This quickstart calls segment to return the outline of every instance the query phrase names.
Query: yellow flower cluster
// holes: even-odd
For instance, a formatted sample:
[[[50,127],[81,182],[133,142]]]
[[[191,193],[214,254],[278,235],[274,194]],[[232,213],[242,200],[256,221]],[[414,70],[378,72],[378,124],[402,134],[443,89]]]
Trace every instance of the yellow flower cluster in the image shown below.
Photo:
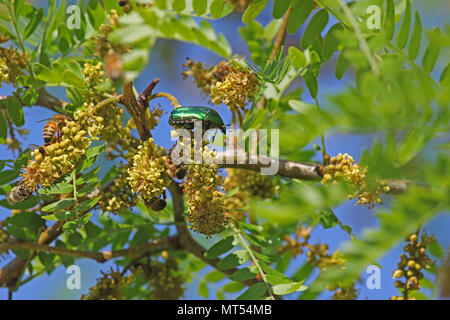
[[[134,276],[132,275],[126,277],[122,276],[120,271],[111,269],[109,273],[103,273],[102,271],[103,276],[97,280],[97,284],[89,289],[89,294],[81,297],[82,300],[125,300],[126,297],[123,291],[125,289],[134,281]]]
[[[102,59],[106,59],[110,55],[115,53],[122,54],[128,51],[128,46],[121,44],[115,44],[108,40],[109,35],[115,28],[119,26],[119,13],[113,9],[107,16],[108,24],[102,24],[99,29],[101,34],[92,38],[95,45],[95,49],[96,51],[94,55],[100,56]]]
[[[236,69],[227,62],[222,62],[215,66],[208,68],[204,67],[201,63],[189,59],[183,66],[187,69],[183,71],[183,77],[192,76],[196,84],[205,94],[209,95],[212,103],[217,104],[223,103],[227,105],[232,112],[237,112],[244,111],[246,106],[254,97],[259,87],[259,82],[255,74],[248,70],[240,69]]]
[[[227,176],[224,181],[224,190],[228,192],[239,186],[239,191],[232,196],[225,199],[225,207],[227,210],[227,215],[236,220],[241,220],[244,216],[244,211],[238,210],[244,207],[246,202],[251,198],[262,199],[266,199],[273,198],[278,192],[279,187],[274,180],[267,176],[264,176],[256,172],[246,170],[232,169],[227,169]]]
[[[189,208],[189,221],[192,225],[193,230],[207,235],[211,235],[221,232],[225,223],[224,204],[225,195],[217,188],[222,185],[223,179],[218,174],[218,166],[212,163],[210,164],[205,163],[197,164],[187,164],[187,170],[186,179],[183,184],[183,188]],[[214,157],[214,152],[208,150],[207,146],[204,146],[202,150],[203,158]]]
[[[128,170],[130,167],[130,165],[121,165],[118,170],[119,170],[117,177],[111,182],[111,185],[106,188],[102,193],[101,197],[99,201],[99,205],[103,212],[110,212],[116,214],[120,214],[122,209],[127,209],[136,205],[138,199],[137,195],[132,192],[128,185]]]
[[[28,165],[22,175],[22,179],[21,184],[28,187],[30,190],[34,190],[39,186],[49,186],[64,175],[71,172],[76,166],[78,162],[86,152],[93,140],[96,140],[103,126],[103,118],[96,115],[97,108],[92,104],[84,104],[84,110],[78,109],[75,114],[77,120],[73,121],[66,121],[65,125],[61,130],[61,139],[44,148],[45,152],[36,148],[32,153],[33,160],[29,160]]]
[[[100,84],[104,82],[103,76],[104,74],[103,67],[103,63],[99,61],[88,61],[84,63],[83,73],[86,81],[87,87],[83,92],[85,101],[96,103],[100,102],[103,98],[103,93],[96,88]]]
[[[427,234],[422,234],[421,240],[419,243],[419,236],[417,231],[405,239],[408,243],[404,248],[405,253],[401,255],[398,267],[393,273],[393,279],[405,278],[405,282],[398,280],[395,281],[395,286],[398,288],[403,290],[402,296],[394,296],[389,299],[394,300],[414,300],[414,297],[409,297],[410,291],[418,290],[421,288],[419,281],[424,277],[423,273],[423,269],[429,270],[431,267],[433,262],[428,256],[426,250],[427,245],[428,245],[436,240],[432,237],[425,235]]]
[[[5,227],[6,226],[6,222],[4,221],[0,221],[0,244],[8,242],[10,238],[10,236]]]
[[[300,229],[300,227],[296,227],[296,239],[287,234],[284,237],[285,243],[278,248],[277,252],[281,254],[289,251],[294,258],[299,254],[301,254],[304,252],[304,248],[307,244],[309,240],[312,228],[313,227],[307,227],[303,224]],[[301,241],[302,237],[305,240]]]
[[[116,104],[112,104],[106,108],[99,109],[98,115],[104,118],[104,126],[100,133],[101,138],[112,148],[118,152],[120,146],[122,151],[127,151],[134,154],[139,143],[131,134],[131,130],[128,126],[124,126],[122,122],[121,117],[124,113],[123,109]]]
[[[0,34],[0,44],[6,42],[10,40],[10,37],[5,34],[1,33]]]
[[[164,165],[166,158],[163,154],[164,149],[157,146],[154,142],[152,138],[151,138],[138,147],[138,151],[133,158],[133,165],[128,170],[128,182],[134,192],[140,195],[141,198],[148,201],[160,196],[165,190],[171,181]]]
[[[223,103],[227,105],[232,112],[236,112],[245,111],[246,106],[254,97],[259,86],[259,82],[256,76],[249,71],[241,69],[237,70],[232,67],[232,71],[221,81],[216,82],[215,86],[212,87],[210,94],[212,102],[217,105]]]
[[[328,252],[328,245],[322,243],[314,244],[315,245],[309,243],[312,227],[307,227],[303,224],[302,227],[296,229],[296,238],[294,238],[289,235],[284,236],[285,243],[278,248],[277,252],[280,254],[287,252],[291,253],[293,257],[303,253],[305,249],[308,249],[307,254],[307,261],[312,265],[316,267],[321,271],[325,270],[329,267],[338,266],[346,267],[346,263],[338,249],[330,255]],[[355,284],[347,285],[340,282],[332,286],[328,284],[327,289],[334,292],[333,299],[338,300],[347,300],[356,299],[358,295],[357,291],[354,287]]]
[[[23,74],[23,70],[26,68],[27,64],[30,59],[29,55],[22,53],[18,52],[18,50],[12,47],[8,48],[0,47],[0,88],[2,85],[2,83],[9,83],[15,86],[17,77]]]
[[[140,276],[149,281],[152,290],[151,295],[152,299],[157,300],[179,300],[184,294],[185,289],[183,286],[186,280],[183,276],[178,274],[178,264],[175,259],[169,258],[166,262],[152,261],[150,265],[140,264],[136,269],[132,270],[133,273]]]
[[[375,190],[368,190],[366,180],[367,172],[367,168],[361,167],[352,157],[346,153],[344,154],[339,153],[336,157],[329,157],[327,154],[325,158],[326,165],[323,170],[323,177],[321,182],[324,186],[330,183],[336,184],[340,179],[353,186],[357,187],[359,190],[349,196],[350,199],[358,198],[357,203],[369,208],[373,208],[375,204],[383,204],[380,195],[390,190],[388,187],[380,183]]]

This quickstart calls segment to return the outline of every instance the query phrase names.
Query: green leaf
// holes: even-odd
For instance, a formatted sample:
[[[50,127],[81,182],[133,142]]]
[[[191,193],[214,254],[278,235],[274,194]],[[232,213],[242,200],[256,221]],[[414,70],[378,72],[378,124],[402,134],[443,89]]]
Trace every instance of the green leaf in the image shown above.
[[[66,53],[69,49],[71,45],[71,37],[68,29],[64,23],[61,23],[58,28],[58,47],[62,53]]]
[[[42,194],[58,194],[71,193],[73,190],[73,186],[74,185],[62,182],[61,183],[55,184],[49,187],[42,189],[39,190],[39,193]]]
[[[197,291],[199,295],[205,298],[208,298],[209,294],[209,290],[207,285],[205,281],[201,281],[198,286],[198,287]]]
[[[100,198],[101,197],[97,197],[95,198],[86,200],[80,203],[77,208],[79,212],[80,211],[85,211],[89,210],[96,205]]]
[[[10,118],[15,125],[19,127],[23,125],[24,125],[25,122],[24,117],[22,105],[19,99],[14,96],[9,96],[6,102],[6,105],[8,113],[8,114]]]
[[[96,146],[87,150],[86,154],[86,158],[92,158],[97,156],[104,152],[104,151],[106,148],[106,147],[103,143],[103,145]]]
[[[223,288],[223,291],[231,293],[233,293],[241,291],[244,287],[244,286],[242,283],[238,282],[229,282],[231,283],[227,283]]]
[[[53,214],[45,216],[42,216],[43,219],[53,221],[62,221],[67,220],[71,218],[76,217],[77,213],[78,212],[74,210],[70,210],[68,211],[60,212]]]
[[[60,83],[62,79],[62,74],[61,77],[59,75],[55,74],[47,67],[46,66],[39,63],[34,63],[32,67],[33,71],[38,79],[51,84],[58,84]]]
[[[293,5],[292,10],[288,22],[287,26],[287,30],[290,34],[294,34],[300,27],[308,17],[312,10],[313,6],[313,0],[297,0]]]
[[[207,0],[193,0],[193,6],[194,12],[198,15],[203,15],[206,13],[207,7]]]
[[[318,38],[322,31],[324,29],[328,22],[329,17],[328,13],[324,8],[315,14],[311,20],[306,28],[301,41],[301,46],[304,50],[310,45]]]
[[[274,0],[273,15],[274,18],[277,19],[282,18],[285,13],[289,7],[291,0]]]
[[[244,250],[237,250],[227,256],[218,263],[218,268],[222,270],[226,270],[234,268],[244,263],[249,259],[249,255],[248,251]]]
[[[441,74],[439,81],[441,85],[445,83],[444,82],[448,81],[450,74],[450,62],[449,62],[444,69]]]
[[[87,10],[89,20],[96,30],[97,29],[101,26],[99,25],[103,24],[105,22],[106,16],[105,12],[100,2],[96,0],[90,0],[88,4]]]
[[[331,27],[325,36],[323,40],[322,53],[324,59],[326,60],[330,60],[334,52],[338,50],[339,42],[339,40],[337,36],[338,32],[342,30],[343,29],[341,24],[337,23]]]
[[[210,282],[217,282],[223,279],[227,275],[217,270],[213,270],[204,277],[205,281]]]
[[[252,233],[256,234],[260,234],[264,229],[261,225],[248,224],[244,222],[240,221],[238,221],[239,225],[243,228],[247,230]]]
[[[332,210],[330,208],[329,210],[325,210],[320,213],[321,216],[319,221],[322,226],[326,229],[332,228],[338,224],[338,220],[336,216]]]
[[[307,262],[301,266],[293,276],[292,279],[296,281],[305,281],[313,271],[314,270],[314,266],[311,263]]]
[[[48,205],[42,208],[42,211],[45,212],[52,212],[60,210],[63,210],[75,204],[75,199],[71,198],[67,199],[63,199]]]
[[[277,295],[284,295],[299,291],[303,291],[307,289],[307,287],[302,285],[302,281],[298,282],[294,282],[278,284],[273,286],[272,289],[274,294]]]
[[[416,58],[419,52],[421,40],[422,30],[422,24],[419,12],[415,9],[415,19],[412,33],[408,49],[408,55],[411,60],[417,59]]]
[[[86,83],[84,79],[80,77],[74,72],[71,70],[65,70],[63,74],[63,79],[66,84],[71,85],[75,87],[79,87],[84,88],[86,85]]]
[[[6,140],[7,136],[7,131],[8,129],[6,120],[2,112],[0,112],[0,143],[2,143]]]
[[[350,66],[350,61],[343,55],[345,54],[343,50],[339,55],[336,63],[335,70],[335,74],[336,78],[340,80],[342,78],[346,71]]]
[[[224,0],[213,0],[210,6],[210,13],[212,17],[216,19],[222,17],[224,10]]]
[[[20,175],[20,171],[16,170],[5,170],[0,173],[0,186],[8,183],[16,179]]]
[[[438,241],[431,242],[433,243],[428,244],[427,248],[430,253],[437,258],[439,258],[439,259],[443,257],[443,250]]]
[[[184,10],[185,10],[186,6],[186,1],[184,0],[174,0],[172,3],[172,7],[174,11],[180,12]]]
[[[248,24],[256,18],[259,14],[265,7],[267,3],[267,0],[253,0],[247,8],[244,13],[242,17],[242,21],[246,24]]]
[[[235,246],[233,245],[234,237],[232,236],[226,237],[228,238],[223,239],[216,243],[208,249],[205,253],[205,257],[209,259],[214,259],[227,252],[233,248]]]
[[[260,282],[255,284],[250,287],[242,294],[238,297],[237,296],[236,300],[258,300],[262,299],[266,297],[268,291],[268,287],[266,283],[264,282]]]
[[[250,266],[252,267],[248,267],[242,268],[233,273],[230,277],[229,275],[229,279],[235,281],[243,281],[255,278],[258,275],[257,270],[255,266]]]
[[[430,38],[430,42],[427,48],[422,61],[422,65],[424,70],[428,72],[430,72],[434,69],[435,65],[440,53],[440,45],[431,39]],[[439,28],[438,29],[437,27],[433,29],[432,33],[440,33]]]
[[[226,194],[226,197],[229,198],[233,197],[234,195],[238,193],[239,189],[239,186],[235,187]]]
[[[429,300],[427,296],[423,293],[419,291],[412,291],[408,293],[408,297],[415,298],[417,300]]]
[[[147,25],[131,25],[126,27],[114,30],[110,35],[109,38],[112,42],[121,43],[127,43],[131,44],[151,37],[155,33],[154,29]]]
[[[406,0],[406,7],[404,17],[397,36],[397,46],[402,49],[406,46],[409,37],[409,33],[411,24],[411,5],[410,0]]]
[[[307,87],[310,93],[313,98],[317,97],[318,91],[318,85],[316,77],[315,78],[311,71],[307,71],[303,76],[304,79]]]
[[[2,24],[0,24],[0,32],[1,32],[7,35],[12,39],[16,39],[16,37],[13,32],[8,29],[7,27]]]
[[[385,32],[387,40],[391,41],[394,35],[395,27],[395,9],[394,0],[387,0],[386,5],[386,13],[384,25]]]
[[[398,153],[398,163],[401,165],[405,164],[414,158],[424,147],[428,141],[428,137],[427,133],[420,129],[415,129],[410,131],[406,137],[404,142],[402,144]]]
[[[307,61],[306,62],[306,58],[303,52],[295,47],[294,46],[290,46],[288,50],[288,58],[293,66],[297,69],[299,69],[305,66]]]
[[[38,10],[33,15],[33,17],[25,29],[22,36],[22,40],[26,40],[35,30],[39,24],[42,20],[44,14],[44,10],[45,9],[41,8]]]

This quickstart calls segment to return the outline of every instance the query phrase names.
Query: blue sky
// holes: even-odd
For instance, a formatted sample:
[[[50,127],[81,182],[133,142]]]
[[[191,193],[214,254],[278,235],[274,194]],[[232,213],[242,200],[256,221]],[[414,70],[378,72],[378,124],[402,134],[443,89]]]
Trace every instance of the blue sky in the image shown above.
[[[211,52],[194,45],[166,40],[158,40],[152,52],[148,66],[134,84],[138,91],[143,90],[149,82],[155,78],[161,79],[154,92],[162,91],[174,94],[182,105],[207,105],[207,101],[193,83],[191,79],[181,80],[182,65],[187,57],[212,65],[221,61],[220,57]],[[60,266],[49,276],[45,275],[23,286],[14,295],[14,299],[77,299],[95,283],[95,279],[100,276],[99,270],[106,270],[113,264],[109,263],[100,265],[85,258],[77,261],[82,270],[82,290],[67,290],[65,283],[67,276],[64,267]],[[378,261],[383,267],[381,274],[381,290],[368,290],[364,284],[367,274],[361,273],[360,299],[385,299],[398,293],[391,278],[392,272],[395,268],[401,252],[402,244],[399,244]],[[349,153],[357,160],[363,150],[371,147],[374,135],[354,135],[336,134],[326,137],[327,150],[329,154]],[[343,223],[351,226],[356,236],[361,235],[364,229],[378,225],[378,221],[371,210],[357,206],[349,200],[334,211]],[[247,55],[248,51],[244,43],[237,34],[237,27],[242,25],[239,15],[234,14],[224,19],[213,23],[215,30],[224,34],[231,44],[234,53]],[[41,145],[43,123],[35,122],[53,116],[52,112],[42,107],[24,108],[27,123],[25,127],[31,131],[23,145],[35,144]],[[334,60],[325,66],[319,77],[321,101],[326,101],[326,97],[342,88],[352,80],[352,75],[348,72],[341,81],[337,81],[333,76]],[[313,231],[312,242],[324,240],[330,247],[330,252],[340,248],[350,237],[337,227],[326,230],[319,226]],[[427,232],[435,235],[444,248],[448,248],[450,241],[448,234],[450,227],[450,215],[442,214],[437,216],[424,227]],[[169,133],[171,129],[167,123],[171,107],[165,99],[157,100],[165,112],[160,124],[154,132],[154,137],[157,144],[168,147],[173,144]],[[449,13],[449,6],[443,4],[444,8],[429,8],[424,11],[424,26],[442,25]],[[200,299],[196,292],[199,279],[194,279],[193,283],[189,284],[185,297],[189,299]],[[271,18],[271,5],[257,18],[264,26]],[[230,115],[228,110],[223,106],[218,109],[226,124],[230,122]],[[0,146],[0,159],[12,158],[11,153],[4,146]],[[291,264],[287,272],[292,272],[301,265],[302,259],[300,258]],[[12,89],[9,85],[0,88],[0,95],[9,95]],[[11,213],[0,206],[0,221]],[[64,99],[64,90],[50,89],[52,93]],[[0,299],[7,299],[7,290],[0,287]],[[303,98],[307,103],[311,101],[306,89]],[[211,240],[200,237],[202,243],[211,244]],[[103,174],[110,165],[105,161]],[[295,35],[299,41],[302,29]],[[211,270],[209,267],[200,273],[200,275]],[[325,294],[320,298],[326,298],[330,295]],[[441,70],[443,66],[435,68]],[[210,295],[212,299],[216,296]]]

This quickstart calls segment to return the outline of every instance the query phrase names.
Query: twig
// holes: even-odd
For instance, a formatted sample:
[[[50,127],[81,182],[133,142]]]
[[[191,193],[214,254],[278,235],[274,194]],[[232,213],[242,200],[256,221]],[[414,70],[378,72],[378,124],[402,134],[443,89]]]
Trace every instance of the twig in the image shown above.
[[[135,256],[144,252],[148,254],[153,253],[172,248],[178,248],[180,245],[178,240],[178,236],[172,236],[153,240],[152,242],[146,243],[133,247],[127,249],[112,251],[93,252],[87,251],[72,250],[60,247],[54,247],[46,245],[37,244],[30,242],[5,243],[0,245],[0,251],[13,250],[30,250],[38,252],[45,252],[67,256],[86,258],[92,259],[100,263],[103,263],[114,258],[125,256]]]
[[[292,7],[290,7],[287,11],[284,17],[277,36],[274,42],[274,46],[271,52],[270,57],[270,62],[272,62],[276,56],[277,53],[279,49],[280,49],[284,42],[287,30],[287,26],[289,18],[290,15],[292,11]],[[267,100],[264,95],[260,100],[257,105],[257,108],[265,108],[266,106]]]
[[[149,100],[152,100],[156,98],[163,97],[168,99],[174,107],[175,108],[181,107],[181,105],[179,104],[177,99],[172,95],[168,93],[163,92],[159,92],[159,93],[154,94],[149,97]]]
[[[246,242],[242,235],[237,228],[233,227],[234,230],[237,234],[241,243],[247,252],[248,252],[253,263],[256,267],[262,279],[267,285],[269,293],[270,296],[272,300],[275,300],[274,296],[273,296],[271,287],[258,261],[250,248]]]
[[[338,1],[342,7],[344,13],[348,19],[354,31],[355,35],[360,42],[361,48],[367,59],[371,67],[371,69],[377,76],[379,73],[379,68],[377,63],[360,29],[358,23],[354,17],[351,11],[347,5],[343,0],[338,0]]]
[[[323,126],[321,121],[320,127],[321,127],[320,133],[321,137],[322,149],[322,164],[325,165],[325,157],[326,153],[325,140]],[[317,96],[313,99],[315,99],[316,106],[320,113],[321,110]]]

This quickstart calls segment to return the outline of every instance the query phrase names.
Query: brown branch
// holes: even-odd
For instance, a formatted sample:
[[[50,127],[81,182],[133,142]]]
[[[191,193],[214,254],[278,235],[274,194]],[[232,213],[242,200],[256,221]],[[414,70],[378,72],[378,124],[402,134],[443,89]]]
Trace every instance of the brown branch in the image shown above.
[[[274,46],[271,52],[270,57],[270,62],[272,62],[276,56],[277,53],[279,49],[280,49],[284,42],[287,30],[287,26],[290,15],[292,11],[292,7],[290,7],[287,11],[284,17],[277,36],[274,42]],[[264,95],[260,100],[257,105],[258,108],[265,108],[266,106],[267,100]]]
[[[39,252],[44,252],[68,256],[92,259],[100,263],[103,263],[111,259],[124,256],[134,257],[141,254],[149,254],[172,248],[179,248],[180,244],[178,240],[178,236],[172,236],[153,240],[152,242],[146,243],[126,249],[113,251],[107,251],[97,252],[73,250],[59,247],[52,247],[47,245],[43,245],[30,242],[17,242],[0,244],[0,251],[13,250],[27,250]]]
[[[152,137],[150,130],[148,126],[149,121],[147,112],[148,106],[148,99],[151,94],[153,89],[160,80],[155,78],[139,97],[138,101],[134,95],[133,86],[131,81],[126,82],[123,87],[123,92],[120,98],[119,102],[125,105],[127,110],[134,120],[137,129],[142,141],[145,141]]]
[[[57,108],[64,110],[66,106],[68,103],[50,94],[45,88],[40,88],[42,89],[38,89],[38,98],[35,104],[36,105],[41,106],[56,112],[60,113],[61,111],[57,110]]]
[[[226,168],[232,168],[256,171],[272,166],[278,162],[279,171],[275,174],[284,177],[305,180],[318,181],[322,179],[321,170],[321,164],[317,163],[312,163],[298,162],[264,156],[259,156],[254,154],[244,153],[240,163],[238,163],[238,157],[235,151],[231,149],[217,154],[218,158],[224,161],[228,158],[230,162],[221,164],[221,167]],[[385,184],[389,187],[389,191],[385,192],[388,194],[400,194],[406,192],[409,184],[417,184],[416,182],[405,180],[382,179],[378,182]]]
[[[287,30],[287,26],[290,15],[292,11],[292,7],[289,7],[283,19],[282,23],[280,27],[280,30],[275,40],[274,45],[274,46],[271,52],[270,59],[272,62],[276,55],[276,54],[283,44],[284,42]]]

